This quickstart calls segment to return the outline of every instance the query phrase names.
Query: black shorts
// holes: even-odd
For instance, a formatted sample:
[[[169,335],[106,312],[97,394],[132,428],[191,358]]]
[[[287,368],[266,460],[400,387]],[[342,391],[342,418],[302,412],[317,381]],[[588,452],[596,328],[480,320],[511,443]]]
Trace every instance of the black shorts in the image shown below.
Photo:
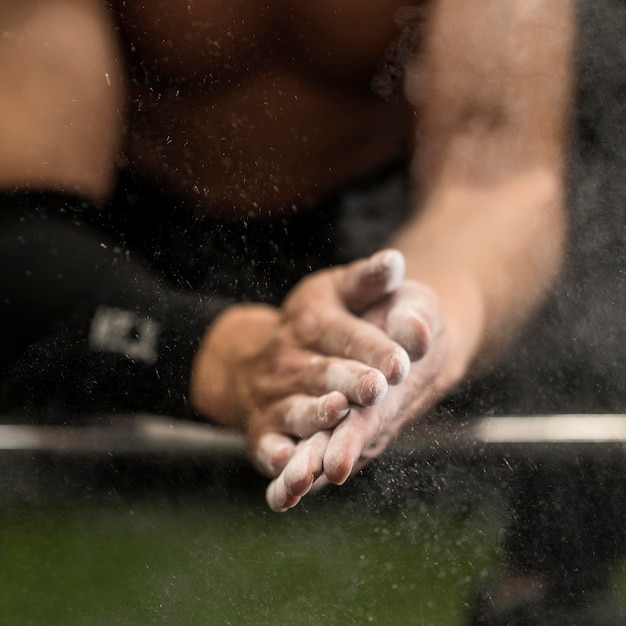
[[[313,271],[366,256],[380,249],[393,231],[401,226],[409,211],[409,187],[408,164],[400,161],[323,201],[296,213],[287,213],[278,219],[217,219],[203,214],[192,205],[179,201],[127,169],[121,171],[114,207],[107,227],[116,238],[122,237],[130,249],[139,251],[153,269],[174,285],[210,296],[215,293],[241,301],[259,301],[277,305],[299,279]]]

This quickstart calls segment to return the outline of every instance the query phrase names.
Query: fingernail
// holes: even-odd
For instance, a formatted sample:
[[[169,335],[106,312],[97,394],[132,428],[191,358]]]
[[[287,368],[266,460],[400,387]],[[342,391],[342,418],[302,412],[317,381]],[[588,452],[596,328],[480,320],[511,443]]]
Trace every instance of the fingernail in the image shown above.
[[[360,393],[361,401],[364,406],[376,404],[384,398],[388,390],[388,386],[386,378],[384,374],[377,370],[373,370],[365,375],[361,381],[360,386]]]
[[[394,292],[401,284],[404,278],[405,266],[404,256],[398,250],[390,249],[386,251],[385,250],[382,262],[386,266],[388,275],[386,283],[386,292]]]
[[[387,374],[386,378],[391,385],[396,385],[404,381],[408,375],[411,363],[408,353],[403,349],[396,349],[385,361],[385,370]]]

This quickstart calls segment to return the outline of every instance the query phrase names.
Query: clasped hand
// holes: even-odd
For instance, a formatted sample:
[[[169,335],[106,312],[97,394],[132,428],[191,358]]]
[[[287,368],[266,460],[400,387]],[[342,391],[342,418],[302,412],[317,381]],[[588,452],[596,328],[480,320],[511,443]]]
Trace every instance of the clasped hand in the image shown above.
[[[416,418],[432,404],[438,393],[437,377],[446,353],[446,337],[438,299],[429,287],[404,278],[404,257],[396,250],[384,250],[369,258],[309,275],[292,290],[280,310],[263,305],[236,305],[214,322],[196,358],[192,380],[192,401],[197,410],[230,427],[243,431],[247,436],[250,457],[260,471],[273,478],[267,490],[267,502],[273,510],[281,511],[295,506],[314,484],[340,484],[384,449],[408,420]]]

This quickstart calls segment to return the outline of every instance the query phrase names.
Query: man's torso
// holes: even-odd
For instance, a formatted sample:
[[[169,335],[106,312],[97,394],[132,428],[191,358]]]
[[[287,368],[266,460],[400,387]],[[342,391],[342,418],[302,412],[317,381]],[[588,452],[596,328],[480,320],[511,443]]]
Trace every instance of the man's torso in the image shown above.
[[[411,141],[410,112],[404,103],[387,103],[374,95],[369,85],[391,42],[399,35],[393,17],[404,0],[279,0],[258,6],[243,0],[193,0],[183,3],[161,0],[145,4],[136,0],[114,1],[129,67],[130,97],[128,153],[143,173],[161,177],[164,183],[205,209],[222,214],[253,214],[283,211],[312,202],[377,168],[406,150]]]

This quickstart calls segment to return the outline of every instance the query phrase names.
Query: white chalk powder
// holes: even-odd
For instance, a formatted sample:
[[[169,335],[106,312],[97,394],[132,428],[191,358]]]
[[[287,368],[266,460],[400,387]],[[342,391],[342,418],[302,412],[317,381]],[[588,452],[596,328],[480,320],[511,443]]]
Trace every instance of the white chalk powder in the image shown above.
[[[349,399],[360,400],[369,404],[374,404],[381,401],[386,396],[388,389],[388,384],[383,374],[377,370],[370,370],[364,377],[361,373],[357,374],[341,363],[333,363],[328,367],[325,377],[325,383],[327,387],[344,393]]]

